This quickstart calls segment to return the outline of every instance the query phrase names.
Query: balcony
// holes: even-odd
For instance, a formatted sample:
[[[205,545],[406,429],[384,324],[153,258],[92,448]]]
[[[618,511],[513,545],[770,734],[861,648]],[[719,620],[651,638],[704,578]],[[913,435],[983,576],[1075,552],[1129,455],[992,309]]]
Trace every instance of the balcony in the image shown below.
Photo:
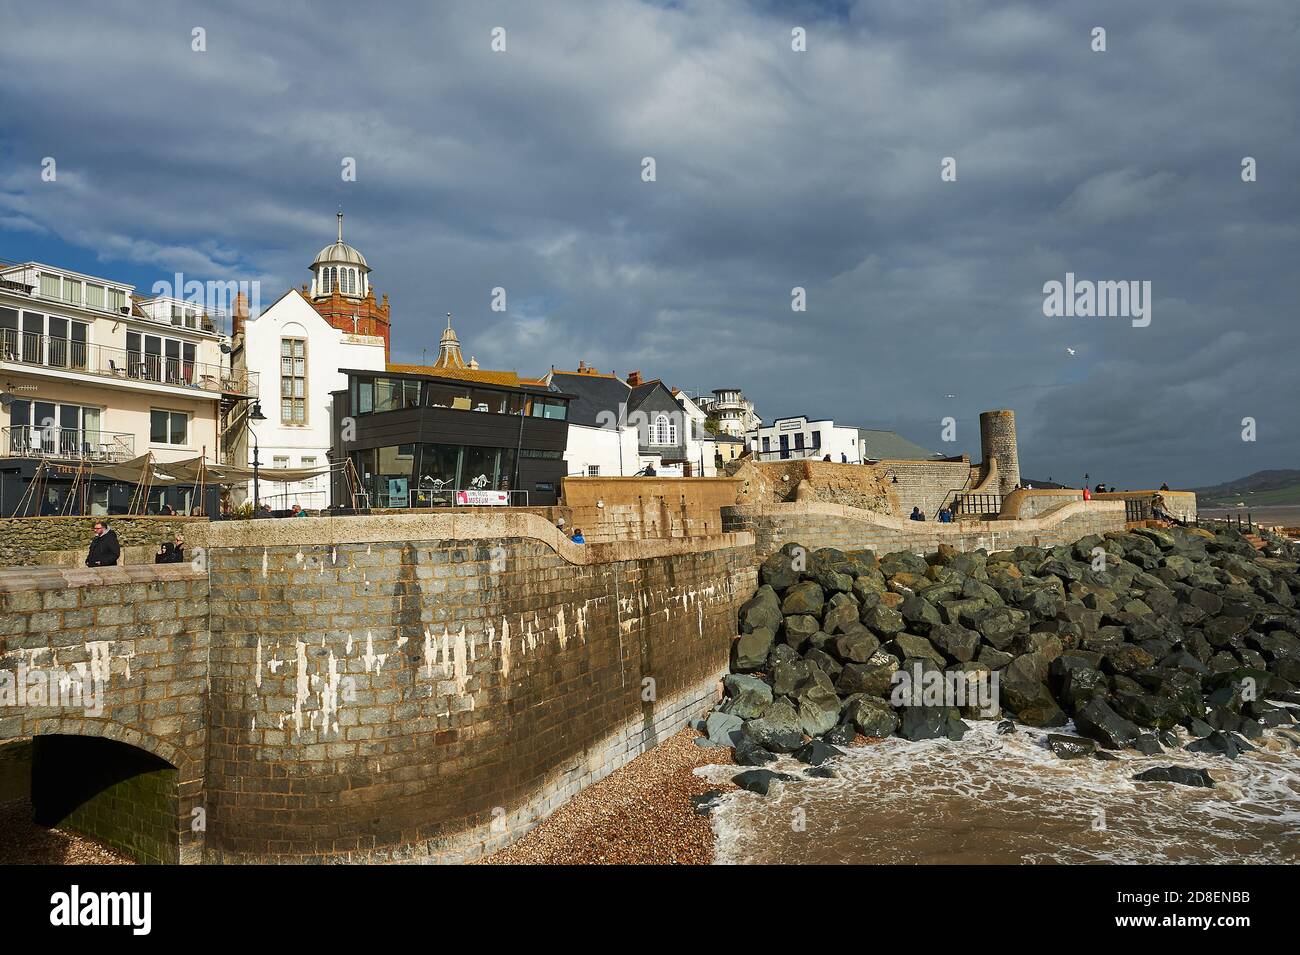
[[[823,458],[826,453],[819,447],[794,447],[790,448],[756,452],[754,456],[756,461],[804,460],[813,459],[819,460]]]
[[[252,398],[258,395],[258,373],[241,370],[233,370],[220,365],[116,348],[8,329],[0,329],[0,361],[56,370],[96,375],[126,383],[133,381],[177,386],[220,395]]]
[[[0,428],[0,457],[40,458],[91,463],[110,463],[126,461],[134,458],[134,434],[96,430],[18,425]]]

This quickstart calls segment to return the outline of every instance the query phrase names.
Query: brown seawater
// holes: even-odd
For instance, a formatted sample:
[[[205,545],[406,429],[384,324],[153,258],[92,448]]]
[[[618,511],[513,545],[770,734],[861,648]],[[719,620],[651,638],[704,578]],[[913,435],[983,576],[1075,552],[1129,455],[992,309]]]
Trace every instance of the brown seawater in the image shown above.
[[[995,721],[970,721],[971,730],[962,741],[933,740],[914,743],[898,738],[850,749],[832,764],[837,777],[774,785],[768,798],[742,791],[728,793],[713,813],[717,863],[898,864],[1202,863],[1300,863],[1300,728],[1268,731],[1264,739],[1251,741],[1260,749],[1234,760],[1176,749],[1151,757],[1124,750],[1113,760],[1061,760],[1045,746],[1047,731],[1018,726],[1016,733],[998,736]],[[1130,777],[1151,767],[1171,765],[1207,768],[1217,784],[1209,789],[1134,780]],[[715,781],[727,780],[739,770],[732,766],[709,766],[695,771]],[[798,774],[807,769],[788,757],[768,767]],[[1052,732],[1073,733],[1072,725]]]

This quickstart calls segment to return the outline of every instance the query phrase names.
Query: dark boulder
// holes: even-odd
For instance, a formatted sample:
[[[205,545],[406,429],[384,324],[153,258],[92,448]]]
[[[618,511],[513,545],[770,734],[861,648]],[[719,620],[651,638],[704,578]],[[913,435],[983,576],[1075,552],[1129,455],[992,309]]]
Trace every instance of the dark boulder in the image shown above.
[[[864,695],[856,695],[846,700],[843,713],[845,720],[851,723],[862,736],[875,737],[887,737],[893,734],[899,725],[899,720],[890,706],[883,700],[877,697]]]
[[[761,628],[741,635],[734,643],[732,649],[732,670],[739,673],[758,671],[764,668],[775,638],[774,631]]]
[[[789,782],[797,782],[799,777],[786,773],[781,773],[763,769],[751,769],[732,777],[732,783],[745,790],[764,796],[768,795],[772,783],[776,781]]]
[[[965,662],[973,660],[980,647],[980,636],[977,632],[958,625],[941,623],[931,627],[928,634],[931,643],[952,661]]]
[[[786,699],[778,699],[766,712],[763,717],[745,722],[743,730],[746,737],[771,752],[782,753],[792,752],[803,744],[804,736],[798,713]]]
[[[1048,734],[1047,739],[1047,744],[1054,754],[1063,759],[1074,759],[1090,756],[1096,751],[1097,745],[1095,741],[1089,738],[1063,735],[1059,734]]]
[[[1211,788],[1215,785],[1207,770],[1203,769],[1197,769],[1181,766],[1162,766],[1149,769],[1136,774],[1132,778],[1137,781],[1158,781],[1198,787]]]
[[[835,639],[834,644],[835,655],[844,663],[867,663],[880,648],[880,639],[855,620],[855,630],[842,634]]]
[[[1226,756],[1234,760],[1244,752],[1256,751],[1254,747],[1231,732],[1214,731],[1204,738],[1195,740],[1187,745],[1185,750],[1192,752]]]
[[[766,765],[775,761],[778,757],[749,738],[742,738],[733,749],[733,760],[737,765],[754,767]]]
[[[803,763],[814,766],[819,766],[833,758],[844,755],[843,751],[834,746],[815,738],[793,753],[794,757]]]
[[[753,597],[742,605],[739,612],[740,629],[743,634],[758,629],[765,629],[775,633],[779,628],[782,621],[781,604],[774,590],[769,586],[762,586]]]
[[[811,581],[803,581],[787,589],[780,610],[785,616],[798,615],[809,615],[820,617],[824,604],[824,598],[823,591],[820,585]]]
[[[1076,726],[1081,734],[1096,741],[1102,746],[1108,749],[1122,749],[1131,746],[1142,733],[1137,726],[1117,713],[1102,699],[1094,698],[1086,702],[1074,712],[1074,719]]]

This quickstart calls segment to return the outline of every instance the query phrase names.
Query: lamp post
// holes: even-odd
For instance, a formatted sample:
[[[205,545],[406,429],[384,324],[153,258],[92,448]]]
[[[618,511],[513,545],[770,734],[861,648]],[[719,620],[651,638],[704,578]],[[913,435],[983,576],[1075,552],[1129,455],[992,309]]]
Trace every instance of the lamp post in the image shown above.
[[[249,415],[249,433],[253,440],[254,446],[253,466],[254,514],[255,518],[260,508],[259,468],[260,469],[259,449],[256,435],[252,428],[252,423],[261,422],[267,420],[260,407],[260,403],[255,401]]]

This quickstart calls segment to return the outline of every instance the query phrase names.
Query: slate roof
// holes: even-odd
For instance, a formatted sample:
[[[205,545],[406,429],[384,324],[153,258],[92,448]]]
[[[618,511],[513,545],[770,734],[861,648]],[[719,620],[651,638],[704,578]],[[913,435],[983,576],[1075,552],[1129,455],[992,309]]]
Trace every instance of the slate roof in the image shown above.
[[[621,380],[613,376],[556,371],[551,376],[551,390],[577,396],[569,403],[568,420],[571,424],[593,427],[603,426],[610,421],[609,415],[619,416],[620,404],[631,407],[631,389]]]
[[[873,430],[858,428],[859,452],[864,458],[872,460],[931,460],[942,458],[942,454],[930,451],[904,438],[892,431]]]

